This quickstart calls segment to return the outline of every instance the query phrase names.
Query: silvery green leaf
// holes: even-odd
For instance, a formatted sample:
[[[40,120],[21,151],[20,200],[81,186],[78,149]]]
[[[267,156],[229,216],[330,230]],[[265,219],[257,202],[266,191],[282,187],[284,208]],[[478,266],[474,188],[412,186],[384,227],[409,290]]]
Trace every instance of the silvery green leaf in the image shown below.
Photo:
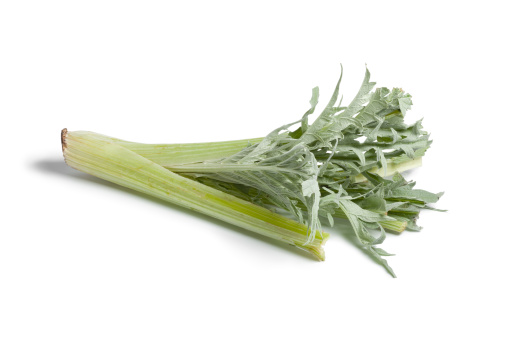
[[[376,247],[372,247],[372,248],[375,252],[381,256],[394,256],[394,254],[391,254],[380,248]]]
[[[392,276],[396,278],[396,276],[394,272],[390,266],[388,264],[386,260],[381,257],[381,253],[380,255],[377,251],[378,248],[372,247],[374,246],[369,246],[367,249],[385,268]]]
[[[367,68],[364,79],[360,89],[358,93],[352,101],[344,112],[339,115],[345,117],[352,117],[362,109],[364,104],[366,104],[369,100],[370,92],[376,84],[373,82],[369,82],[370,78],[370,73]]]
[[[412,105],[412,101],[410,95],[408,95],[406,96],[398,99],[398,100],[401,112],[404,116],[406,113],[406,111],[410,109]]]

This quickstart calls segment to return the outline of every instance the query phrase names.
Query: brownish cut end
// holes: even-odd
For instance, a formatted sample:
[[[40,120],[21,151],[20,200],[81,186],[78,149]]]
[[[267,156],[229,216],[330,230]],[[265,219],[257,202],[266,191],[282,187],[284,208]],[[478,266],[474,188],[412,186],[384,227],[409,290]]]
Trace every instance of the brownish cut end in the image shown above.
[[[67,128],[63,128],[65,129],[62,129],[61,134],[61,140],[62,148],[62,152],[65,151],[66,147],[67,147],[66,140],[67,132]]]

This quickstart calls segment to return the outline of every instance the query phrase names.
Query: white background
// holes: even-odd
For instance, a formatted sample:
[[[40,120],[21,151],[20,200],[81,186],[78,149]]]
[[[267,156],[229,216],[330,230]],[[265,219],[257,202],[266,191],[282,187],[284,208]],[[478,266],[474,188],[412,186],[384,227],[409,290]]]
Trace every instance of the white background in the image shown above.
[[[505,17],[499,1],[373,2],[270,1],[242,2],[202,1],[2,1],[0,7],[1,212],[0,227],[0,337],[352,337],[505,336],[506,264],[505,180],[503,158],[506,123],[506,84]],[[423,212],[419,222],[423,232],[389,236],[381,247],[398,255],[388,259],[399,278],[395,280],[358,247],[347,227],[328,229],[332,236],[326,245],[326,262],[317,262],[295,250],[215,220],[151,199],[65,167],[60,148],[60,129],[88,130],[138,142],[197,142],[262,136],[276,127],[299,118],[308,109],[312,86],[321,86],[321,104],[328,99],[339,74],[339,62],[344,65],[344,104],[350,101],[362,82],[366,62],[378,86],[400,86],[413,95],[414,107],[407,117],[411,121],[424,117],[423,124],[435,140],[421,167],[407,175],[425,190],[447,192],[436,206],[450,210],[446,213]]]

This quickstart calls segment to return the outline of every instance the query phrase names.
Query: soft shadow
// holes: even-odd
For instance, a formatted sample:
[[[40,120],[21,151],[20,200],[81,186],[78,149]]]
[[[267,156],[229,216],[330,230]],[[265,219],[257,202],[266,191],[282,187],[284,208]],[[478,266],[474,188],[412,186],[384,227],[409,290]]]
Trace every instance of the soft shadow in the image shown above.
[[[32,163],[32,168],[44,174],[57,176],[85,181],[104,186],[124,192],[163,206],[184,213],[192,215],[192,216],[223,227],[227,229],[269,244],[274,246],[282,250],[287,251],[300,256],[318,261],[315,257],[298,248],[258,234],[241,228],[225,222],[189,209],[184,208],[156,198],[93,176],[76,170],[66,165],[63,159],[56,160],[43,159]]]
[[[39,160],[32,163],[32,167],[40,172],[48,174],[52,174],[72,176],[81,176],[74,174],[79,174],[86,175],[77,171],[66,165],[63,159],[57,160]]]

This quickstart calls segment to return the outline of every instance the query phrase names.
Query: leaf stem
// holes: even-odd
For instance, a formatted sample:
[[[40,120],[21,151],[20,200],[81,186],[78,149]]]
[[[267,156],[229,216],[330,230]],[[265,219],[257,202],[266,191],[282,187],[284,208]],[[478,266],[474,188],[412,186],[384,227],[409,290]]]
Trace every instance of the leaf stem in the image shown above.
[[[215,142],[176,144],[145,144],[126,141],[114,138],[109,139],[140,155],[164,167],[219,159],[233,155],[247,146],[260,142],[263,138],[256,138],[239,140]]]

